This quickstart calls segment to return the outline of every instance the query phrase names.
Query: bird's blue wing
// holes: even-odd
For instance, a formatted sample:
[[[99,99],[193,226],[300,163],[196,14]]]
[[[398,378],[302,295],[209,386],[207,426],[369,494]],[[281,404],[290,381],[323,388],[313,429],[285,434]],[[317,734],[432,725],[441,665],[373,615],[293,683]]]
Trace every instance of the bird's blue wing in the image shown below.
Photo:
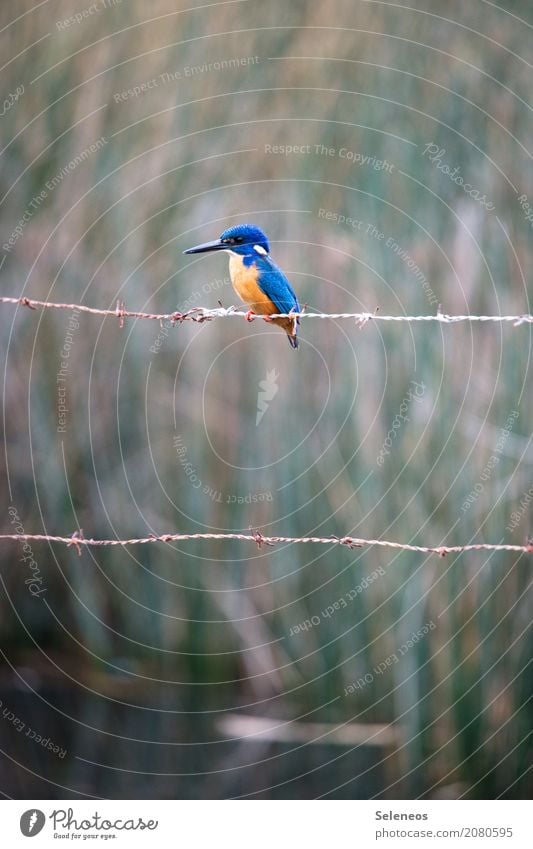
[[[288,313],[292,310],[300,313],[300,307],[296,296],[288,280],[284,274],[269,257],[260,256],[255,259],[255,264],[259,271],[258,284],[263,293],[272,301],[281,313]]]

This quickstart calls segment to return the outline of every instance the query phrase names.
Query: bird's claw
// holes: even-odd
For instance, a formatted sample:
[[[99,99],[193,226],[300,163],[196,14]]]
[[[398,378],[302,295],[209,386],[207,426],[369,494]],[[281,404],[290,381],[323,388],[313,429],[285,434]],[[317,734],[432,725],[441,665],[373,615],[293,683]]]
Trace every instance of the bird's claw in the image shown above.
[[[255,319],[256,315],[253,311],[254,310],[248,310],[248,311],[245,316],[246,321],[251,322]]]

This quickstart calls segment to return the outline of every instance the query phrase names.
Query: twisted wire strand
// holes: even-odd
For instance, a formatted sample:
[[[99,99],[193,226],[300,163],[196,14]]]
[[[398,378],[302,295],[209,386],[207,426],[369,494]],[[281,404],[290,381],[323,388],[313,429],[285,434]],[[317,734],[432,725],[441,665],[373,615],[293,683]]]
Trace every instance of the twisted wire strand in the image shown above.
[[[81,529],[68,536],[59,536],[40,534],[0,534],[0,541],[35,542],[45,541],[59,543],[75,547],[80,555],[82,546],[91,547],[130,546],[161,542],[165,543],[195,540],[235,540],[255,543],[260,549],[263,545],[272,546],[281,543],[295,544],[306,543],[330,545],[343,545],[353,549],[357,548],[378,546],[426,554],[435,553],[442,556],[473,551],[506,551],[518,553],[533,553],[533,541],[529,540],[525,545],[480,543],[460,545],[423,546],[378,539],[366,539],[349,536],[309,537],[265,536],[258,530],[250,529],[250,533],[172,533],[124,540],[114,539],[101,539],[85,538]]]
[[[168,321],[174,324],[186,321],[192,321],[200,323],[218,318],[237,317],[248,317],[248,313],[233,306],[212,308],[196,307],[183,312],[177,311],[170,313],[150,313],[130,310],[126,309],[123,301],[117,301],[115,309],[102,309],[76,304],[60,303],[37,300],[25,297],[21,298],[1,296],[0,303],[24,306],[30,309],[56,309],[82,312],[94,315],[109,316],[118,318],[122,327],[125,318],[147,319],[161,321]],[[441,312],[431,315],[381,315],[377,312],[336,313],[308,312],[304,309],[298,312],[272,314],[271,318],[294,318],[311,319],[354,320],[358,326],[362,327],[370,321],[401,322],[435,322],[446,324],[465,322],[477,322],[510,323],[514,326],[533,323],[533,314],[515,315],[449,315]]]

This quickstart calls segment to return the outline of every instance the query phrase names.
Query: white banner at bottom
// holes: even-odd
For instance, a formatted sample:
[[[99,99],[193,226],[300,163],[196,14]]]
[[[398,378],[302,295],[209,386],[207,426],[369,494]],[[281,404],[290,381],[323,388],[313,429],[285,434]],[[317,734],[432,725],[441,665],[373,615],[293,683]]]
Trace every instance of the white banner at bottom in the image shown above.
[[[128,847],[214,847],[222,849],[283,849],[302,846],[308,849],[338,845],[359,849],[369,847],[435,847],[508,847],[512,849],[529,849],[533,844],[530,824],[527,820],[528,802],[514,801],[314,801],[192,801],[143,799],[136,801],[121,800],[43,801],[2,801],[0,808],[3,845],[7,847],[32,846],[36,849],[75,843],[82,845]]]

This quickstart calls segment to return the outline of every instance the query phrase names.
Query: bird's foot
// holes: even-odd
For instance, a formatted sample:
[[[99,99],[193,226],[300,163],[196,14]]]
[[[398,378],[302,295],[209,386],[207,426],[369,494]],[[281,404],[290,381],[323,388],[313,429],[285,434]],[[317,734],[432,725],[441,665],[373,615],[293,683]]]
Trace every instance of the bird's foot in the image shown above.
[[[251,322],[255,319],[256,315],[253,311],[254,310],[250,310],[246,313],[245,317],[246,321]]]
[[[264,321],[267,322],[271,322],[274,320],[271,316],[267,315],[263,316],[262,316]]]

